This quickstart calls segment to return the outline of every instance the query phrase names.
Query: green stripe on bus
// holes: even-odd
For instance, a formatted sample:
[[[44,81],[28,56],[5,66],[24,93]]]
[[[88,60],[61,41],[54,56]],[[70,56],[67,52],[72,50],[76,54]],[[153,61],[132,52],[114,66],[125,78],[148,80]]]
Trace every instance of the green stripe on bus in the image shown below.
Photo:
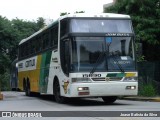
[[[118,73],[116,77],[125,77],[127,75],[124,73]]]
[[[43,54],[42,53],[42,57],[40,69],[40,81],[39,85],[40,83],[40,89],[41,87],[40,92],[42,93],[46,93],[47,91],[48,80],[49,74],[50,63],[52,52],[50,51],[48,52],[47,52]]]
[[[107,77],[116,77],[117,73],[111,73],[107,74],[106,78]]]
[[[125,77],[127,75],[124,73],[109,73],[109,75],[108,73],[106,77]]]

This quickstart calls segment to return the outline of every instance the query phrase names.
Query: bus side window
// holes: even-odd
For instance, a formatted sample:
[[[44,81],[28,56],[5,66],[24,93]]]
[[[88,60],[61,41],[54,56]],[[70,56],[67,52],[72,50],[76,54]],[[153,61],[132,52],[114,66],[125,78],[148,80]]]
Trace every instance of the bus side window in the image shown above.
[[[33,43],[33,39],[31,39],[30,44],[30,54],[33,54],[33,45],[34,47]]]
[[[66,19],[64,20],[62,20],[60,26],[60,36],[61,38],[66,35],[67,31],[67,26],[68,20]]]
[[[19,56],[17,57],[22,58],[22,46],[23,45],[19,46],[18,53]]]
[[[33,53],[37,52],[36,51],[36,39],[34,38],[33,37],[32,48],[33,46],[32,50],[33,48]]]
[[[47,32],[46,31],[43,35],[42,39],[43,43],[43,49],[47,49],[49,46],[49,35],[48,37],[49,33]]]
[[[51,41],[50,46],[53,47],[54,45],[54,29],[51,29],[50,31]]]
[[[28,54],[27,48],[28,44],[27,41],[24,45],[24,56],[25,58]]]
[[[37,36],[35,39],[35,45],[36,53],[39,52],[40,44],[39,46],[40,41],[39,43],[38,38]]]
[[[42,51],[43,49],[43,45],[42,36],[39,36],[37,42],[38,40],[38,45],[40,45],[36,47],[39,47],[39,51]]]
[[[30,45],[28,41],[26,44],[26,56],[30,55],[30,51],[29,53],[30,49]]]
[[[55,46],[58,46],[58,24],[55,28],[54,35],[55,36],[54,43]]]
[[[61,58],[61,60],[62,68],[65,74],[69,75],[70,63],[70,41],[67,39],[63,40],[61,40],[61,48],[62,54],[61,55],[65,57]]]
[[[25,57],[25,44],[23,44],[23,49],[22,47],[23,52],[22,50],[22,56]]]
[[[45,37],[45,45],[46,47],[44,48],[48,49],[49,47],[49,34],[50,33],[46,32]]]
[[[24,50],[24,45],[22,44],[20,48],[20,52],[21,58],[23,58]]]
[[[43,34],[42,37],[42,48],[44,51],[45,47],[45,34]]]
[[[51,29],[51,34],[50,32],[51,36],[51,46],[57,46],[58,44],[58,25],[55,26],[55,27]]]
[[[29,55],[28,46],[28,42],[26,42],[25,45],[25,52],[24,50],[25,56],[27,56]]]

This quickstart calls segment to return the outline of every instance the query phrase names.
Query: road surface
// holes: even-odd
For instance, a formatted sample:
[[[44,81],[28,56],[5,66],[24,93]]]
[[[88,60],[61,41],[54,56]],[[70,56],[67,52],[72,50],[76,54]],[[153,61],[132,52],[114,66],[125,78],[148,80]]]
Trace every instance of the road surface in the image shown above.
[[[54,119],[59,120],[75,120],[79,119],[84,120],[103,120],[107,119],[116,120],[130,120],[134,119],[139,120],[145,119],[143,120],[158,120],[158,118],[155,111],[160,111],[160,103],[158,102],[135,101],[127,100],[117,100],[115,103],[111,104],[105,104],[101,98],[87,98],[83,99],[73,100],[66,104],[60,104],[56,103],[52,96],[43,96],[27,97],[24,92],[2,92],[4,96],[4,100],[0,101],[0,110],[1,112],[5,111],[18,111],[18,112],[33,111],[37,112],[40,111],[44,112],[45,111],[52,111],[50,112],[57,111],[62,111],[57,114],[62,114],[62,116],[54,117]],[[108,114],[112,116],[113,117],[107,117],[102,116],[102,117],[98,116],[98,112],[92,113],[90,118],[88,113],[94,111],[101,111],[101,115],[104,111],[108,111]],[[48,120],[52,119],[53,120],[53,118],[49,117],[45,118],[32,118],[32,120]],[[63,114],[64,112],[68,112],[72,111],[70,117],[64,117]],[[116,112],[120,113],[121,111],[122,115],[121,117],[114,116],[114,114],[116,115]],[[77,118],[71,116],[73,115],[74,116],[79,111],[83,111],[79,113],[82,114],[76,117]],[[146,114],[150,113],[150,117],[144,117],[144,114],[146,110]],[[0,117],[0,120],[8,120],[8,118]],[[133,112],[134,116],[135,117],[127,117],[127,115],[131,115]],[[17,120],[22,119],[18,117],[19,118],[11,118]],[[31,118],[23,118],[24,119],[31,120]],[[141,117],[141,112],[137,112],[142,110],[142,115]],[[85,111],[87,112],[82,112]]]

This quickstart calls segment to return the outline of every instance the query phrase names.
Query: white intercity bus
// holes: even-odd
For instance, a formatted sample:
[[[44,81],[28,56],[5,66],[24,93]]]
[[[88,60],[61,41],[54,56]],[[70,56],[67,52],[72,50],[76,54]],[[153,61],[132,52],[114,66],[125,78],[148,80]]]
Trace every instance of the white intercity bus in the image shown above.
[[[137,80],[138,74],[136,68],[135,48],[134,33],[130,16],[129,15],[115,14],[110,13],[94,14],[78,13],[80,14],[71,14],[63,16],[58,19],[50,25],[35,33],[29,37],[24,39],[19,43],[18,66],[18,86],[20,90],[24,90],[28,96],[33,92],[44,94],[54,95],[56,101],[60,103],[64,103],[67,98],[96,97],[101,97],[107,103],[112,103],[116,100],[118,96],[124,96],[137,95],[138,89],[138,84]]]

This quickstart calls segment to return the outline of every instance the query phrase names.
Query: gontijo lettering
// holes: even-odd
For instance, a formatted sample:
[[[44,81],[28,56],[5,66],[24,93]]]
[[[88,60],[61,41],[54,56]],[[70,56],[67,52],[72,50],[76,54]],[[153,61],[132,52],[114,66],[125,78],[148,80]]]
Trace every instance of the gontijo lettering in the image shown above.
[[[25,62],[25,66],[28,67],[35,66],[35,59],[31,59],[33,60],[29,60]]]

